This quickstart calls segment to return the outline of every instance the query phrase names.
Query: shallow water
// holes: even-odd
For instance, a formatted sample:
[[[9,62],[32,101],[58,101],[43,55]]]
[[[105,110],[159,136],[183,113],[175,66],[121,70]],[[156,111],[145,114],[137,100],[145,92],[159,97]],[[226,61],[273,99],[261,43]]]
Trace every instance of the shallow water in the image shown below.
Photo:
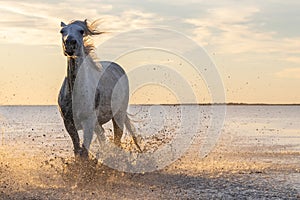
[[[82,168],[76,162],[72,161],[73,155],[71,140],[65,130],[57,106],[0,106],[1,141],[0,146],[0,198],[10,198],[14,199],[31,198],[41,199],[50,197],[54,199],[99,198],[105,196],[111,199],[125,198],[129,199],[142,198],[154,199],[161,198],[241,198],[286,198],[295,199],[300,197],[300,106],[227,106],[224,120],[218,113],[212,113],[212,106],[198,106],[186,105],[184,106],[131,106],[129,111],[133,116],[138,133],[142,135],[141,146],[145,151],[153,152],[172,140],[177,134],[190,137],[182,137],[182,143],[175,148],[180,149],[187,146],[189,150],[183,150],[183,156],[175,162],[163,169],[156,172],[137,175],[130,175],[108,169],[98,164]],[[215,140],[211,144],[212,150],[206,158],[199,157],[199,152],[205,140],[211,137]],[[108,139],[112,137],[112,124],[104,125]],[[213,118],[225,123],[221,127],[212,123]],[[220,130],[220,135],[213,134],[209,130]],[[124,139],[125,148],[129,137],[128,133]]]
[[[268,146],[274,151],[278,150],[295,151],[300,151],[300,106],[227,106],[225,118],[219,121],[224,121],[224,125],[216,128],[222,128],[220,135],[226,144],[240,149],[259,148],[262,146]],[[31,145],[30,149],[40,145],[52,145],[52,143],[61,143],[65,142],[69,144],[69,137],[64,128],[57,106],[0,106],[1,143],[2,145],[30,141]],[[200,135],[207,131],[208,127],[213,126],[211,118],[215,117],[211,112],[211,106],[191,106],[187,105],[182,107],[176,106],[131,106],[129,112],[134,114],[135,125],[138,129],[138,132],[144,137],[152,136],[160,132],[173,131],[175,130],[196,132],[192,135]],[[111,122],[104,126],[107,132],[111,132],[112,127]],[[198,118],[194,117],[195,110],[199,113]],[[200,120],[199,124],[196,119]]]

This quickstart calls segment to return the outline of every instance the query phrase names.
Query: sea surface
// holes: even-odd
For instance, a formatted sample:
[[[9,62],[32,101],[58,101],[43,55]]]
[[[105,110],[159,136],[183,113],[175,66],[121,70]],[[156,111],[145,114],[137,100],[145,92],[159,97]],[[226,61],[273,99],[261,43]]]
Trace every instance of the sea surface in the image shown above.
[[[74,159],[72,143],[68,134],[65,129],[57,106],[0,106],[0,199],[43,199],[47,198],[60,199],[87,198],[91,199],[109,197],[113,194],[112,199],[128,198],[169,199],[187,198],[222,199],[300,199],[300,106],[232,105],[225,106],[219,105],[131,105],[128,111],[139,136],[139,143],[143,151],[149,153],[154,153],[167,146],[171,146],[171,155],[162,153],[159,162],[171,160],[175,154],[173,161],[160,170],[150,173],[135,175],[126,174],[108,169],[100,164],[91,168],[81,167]],[[112,140],[113,134],[112,122],[108,122],[104,127],[108,142]],[[122,144],[124,148],[130,147],[130,135],[125,131]],[[95,153],[98,145],[92,142],[91,153]],[[81,130],[79,134],[82,139]]]
[[[213,149],[216,145],[221,144],[231,150],[236,148],[240,151],[263,151],[266,146],[268,151],[293,151],[300,152],[300,106],[278,106],[230,105],[215,111],[213,107],[220,107],[222,106],[185,105],[181,106],[151,105],[132,105],[128,110],[140,135],[149,140],[155,136],[162,140],[173,133],[180,134],[185,133],[191,138],[182,140],[189,146],[191,139],[198,135],[211,139],[211,147],[209,151]],[[61,151],[69,152],[72,147],[69,136],[65,130],[62,119],[57,106],[0,106],[0,113],[1,136],[0,145],[7,145],[16,146],[21,143],[26,144],[22,146],[22,151],[30,151],[36,148],[61,145]],[[110,122],[104,126],[107,135],[112,134],[112,123]]]

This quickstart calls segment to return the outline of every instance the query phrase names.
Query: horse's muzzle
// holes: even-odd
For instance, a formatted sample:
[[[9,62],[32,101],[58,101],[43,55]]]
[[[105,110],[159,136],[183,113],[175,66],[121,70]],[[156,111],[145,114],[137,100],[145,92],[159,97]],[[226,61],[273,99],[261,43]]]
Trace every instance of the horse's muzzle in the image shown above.
[[[67,39],[64,43],[64,54],[67,56],[74,56],[75,53],[77,48],[77,44],[76,40],[71,39]]]
[[[69,50],[65,50],[64,53],[65,56],[74,56],[75,51],[71,50],[73,51]]]

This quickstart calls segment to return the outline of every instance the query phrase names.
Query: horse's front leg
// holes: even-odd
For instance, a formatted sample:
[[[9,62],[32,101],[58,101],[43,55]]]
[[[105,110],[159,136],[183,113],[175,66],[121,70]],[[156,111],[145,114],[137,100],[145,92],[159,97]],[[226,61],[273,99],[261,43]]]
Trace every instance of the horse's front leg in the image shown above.
[[[72,95],[69,87],[68,86],[68,80],[69,79],[65,78],[61,88],[60,91],[58,99],[58,103],[60,110],[60,112],[64,122],[64,125],[73,142],[74,152],[75,156],[79,156],[81,152],[80,141],[76,127],[73,119],[72,102]]]
[[[80,141],[77,130],[74,123],[73,119],[64,119],[64,123],[65,127],[71,138],[73,143],[74,151],[75,156],[80,156],[81,153],[82,155],[82,150],[80,146]]]
[[[80,124],[82,124],[83,134],[82,155],[84,157],[88,157],[88,152],[90,147],[91,141],[92,143],[93,134],[95,129],[96,121],[96,117],[90,117],[86,119]]]

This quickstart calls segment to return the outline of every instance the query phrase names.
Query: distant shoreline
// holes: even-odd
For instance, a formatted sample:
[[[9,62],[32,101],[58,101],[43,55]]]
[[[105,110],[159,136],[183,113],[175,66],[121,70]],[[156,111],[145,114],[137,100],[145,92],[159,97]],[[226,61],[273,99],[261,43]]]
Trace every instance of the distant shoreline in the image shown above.
[[[134,105],[141,106],[151,106],[155,105],[166,106],[170,106],[187,105],[191,105],[210,106],[300,106],[300,103],[290,104],[277,104],[259,103],[202,103],[204,104],[198,103],[185,103],[183,104],[131,104],[129,105],[136,106]],[[36,107],[40,106],[42,107],[46,107],[59,106],[57,105],[19,105],[15,104],[17,105],[0,105],[0,107],[16,107],[20,106],[27,107]]]

